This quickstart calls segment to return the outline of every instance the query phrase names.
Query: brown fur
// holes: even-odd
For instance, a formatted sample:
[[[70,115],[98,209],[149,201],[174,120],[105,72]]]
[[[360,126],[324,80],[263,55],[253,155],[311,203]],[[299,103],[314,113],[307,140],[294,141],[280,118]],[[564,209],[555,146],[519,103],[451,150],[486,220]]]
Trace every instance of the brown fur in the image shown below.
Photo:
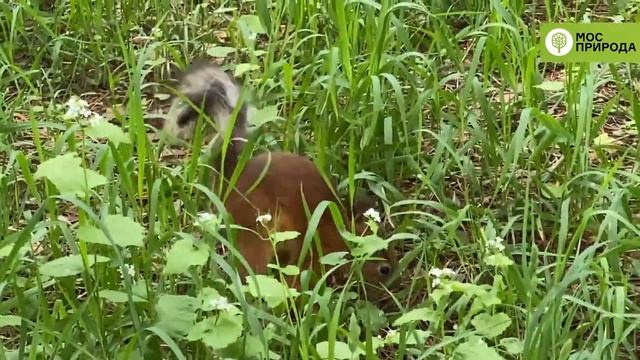
[[[249,230],[238,230],[236,237],[237,248],[255,273],[264,274],[268,269],[267,265],[279,261],[281,267],[298,264],[309,221],[305,209],[312,213],[322,201],[340,203],[312,161],[303,156],[285,152],[261,153],[247,161],[233,189],[225,200],[225,206],[234,223]],[[191,90],[191,97],[194,103],[203,104],[208,114],[216,116],[216,121],[225,132],[224,125],[229,123],[228,115],[236,104],[238,88],[228,88],[236,83],[229,82],[225,74],[212,65],[200,64],[187,71],[187,77],[200,80],[196,83],[201,89],[183,89],[183,91]],[[349,248],[339,231],[327,207],[320,220],[317,230],[323,254],[342,251],[348,252]],[[246,108],[242,107],[232,133],[235,140],[230,141],[223,168],[225,180],[229,180],[245,144]],[[395,254],[392,250],[380,254],[385,260],[367,262],[363,267],[364,280],[375,285],[384,282],[393,272],[395,265]],[[266,224],[270,231],[296,231],[301,234],[295,239],[280,243],[275,252],[268,238],[268,230],[255,219],[264,214],[271,214],[272,221]],[[355,204],[352,212],[342,212],[343,218],[349,230],[351,214],[356,219],[355,228],[361,236],[367,229],[362,213],[372,206],[366,203]],[[322,270],[314,241],[300,270],[311,269],[318,275]],[[180,137],[189,137],[188,126],[186,112],[175,112],[182,118],[180,126],[176,121],[165,127]],[[300,289],[299,277],[288,278],[290,286]],[[344,280],[348,269],[342,267],[335,278]],[[207,86],[205,80],[209,75],[212,86]],[[240,274],[245,277],[248,273],[241,268]],[[233,96],[221,99],[225,92]],[[189,84],[183,82],[183,87]]]

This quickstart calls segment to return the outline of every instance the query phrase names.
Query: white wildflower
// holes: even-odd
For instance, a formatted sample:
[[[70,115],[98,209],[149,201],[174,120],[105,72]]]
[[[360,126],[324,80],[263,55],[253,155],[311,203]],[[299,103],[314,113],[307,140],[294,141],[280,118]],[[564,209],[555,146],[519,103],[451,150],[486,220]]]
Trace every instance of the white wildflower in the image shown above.
[[[88,108],[88,104],[85,100],[81,99],[77,96],[74,95],[68,100],[67,105],[68,109],[64,116],[65,119],[76,119],[80,117],[88,118],[93,113]]]
[[[208,233],[217,232],[222,223],[222,219],[213,213],[206,212],[202,212],[197,215],[195,225],[203,230]]]
[[[442,269],[442,275],[446,276],[444,277],[452,278],[456,276],[457,274],[455,271],[449,268],[446,268]]]
[[[503,246],[503,242],[504,240],[500,237],[495,237],[495,239],[493,240],[487,241],[487,248],[491,250],[494,250],[498,252],[503,252],[505,248],[504,244]]]
[[[126,270],[130,277],[134,277],[136,273],[135,271],[135,267],[133,265],[129,264],[124,264],[124,266],[126,269]],[[124,274],[121,267],[118,267],[117,269],[120,274],[121,279],[124,279]]]
[[[272,218],[272,216],[271,215],[267,213],[268,214],[261,215],[256,218],[256,222],[258,222],[264,225],[266,223],[267,223],[271,222]]]
[[[397,330],[395,329],[391,329],[387,332],[386,337],[388,339],[396,335],[397,334]]]
[[[233,306],[229,303],[227,298],[223,296],[220,296],[220,297],[209,300],[209,304],[213,309],[218,310],[225,311],[229,310],[233,308]]]
[[[372,220],[377,223],[379,223],[381,222],[380,213],[376,210],[372,208],[369,208],[364,214],[364,216]]]
[[[201,222],[207,222],[212,220],[216,217],[211,213],[206,212],[202,212],[198,214],[198,221]]]
[[[453,270],[449,268],[444,268],[442,269],[433,267],[429,272],[429,276],[433,277],[432,283],[433,287],[437,287],[441,282],[442,277],[443,278],[452,278],[456,276],[456,272]]]
[[[96,126],[100,124],[103,120],[105,120],[103,116],[99,114],[95,113],[89,118],[89,124],[92,126]]]
[[[151,36],[157,40],[162,39],[163,37],[163,32],[161,28],[156,27],[154,28],[153,28],[151,32]]]

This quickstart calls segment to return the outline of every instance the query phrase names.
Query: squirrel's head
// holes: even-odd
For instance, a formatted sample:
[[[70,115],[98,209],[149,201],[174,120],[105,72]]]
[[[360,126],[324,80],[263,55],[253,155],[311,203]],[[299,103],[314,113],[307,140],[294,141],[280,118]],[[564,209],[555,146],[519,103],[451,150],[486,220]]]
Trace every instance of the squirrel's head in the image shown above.
[[[383,287],[392,285],[390,282],[398,269],[398,261],[396,249],[389,243],[389,247],[374,254],[372,259],[364,261],[361,268],[362,278],[365,283],[364,289],[367,293],[367,297],[373,299],[381,299],[386,293]],[[355,235],[364,237],[364,239],[373,234],[368,222],[372,221],[378,223],[378,236],[385,238],[384,224],[377,209],[377,199],[372,196],[360,194],[356,199],[349,217],[346,222],[347,230],[354,229]]]

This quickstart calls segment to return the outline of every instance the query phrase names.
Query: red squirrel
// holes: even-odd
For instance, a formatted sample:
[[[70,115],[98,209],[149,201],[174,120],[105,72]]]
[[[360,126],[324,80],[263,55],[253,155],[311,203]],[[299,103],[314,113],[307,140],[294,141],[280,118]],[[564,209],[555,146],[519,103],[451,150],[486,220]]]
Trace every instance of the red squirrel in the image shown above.
[[[276,264],[275,255],[280,266],[297,265],[308,225],[308,220],[305,209],[312,213],[321,201],[340,202],[311,160],[304,156],[286,152],[266,152],[250,158],[245,164],[232,190],[224,201],[225,208],[232,217],[234,223],[249,230],[237,230],[236,246],[256,274],[265,274],[269,264]],[[212,118],[218,129],[217,142],[230,128],[231,138],[221,167],[225,181],[229,180],[237,166],[247,140],[248,105],[244,101],[238,105],[242,88],[236,80],[216,65],[202,61],[190,65],[181,76],[179,88],[163,127],[165,132],[182,140],[191,140],[198,117],[201,112]],[[391,249],[376,254],[377,259],[366,261],[362,268],[363,279],[374,286],[388,280],[395,269],[395,254]],[[348,252],[349,248],[340,233],[327,207],[320,220],[317,230],[324,255],[334,252]],[[364,212],[372,206],[361,199],[355,203],[352,213],[341,211],[347,228],[351,231],[351,215],[354,214],[356,235],[363,235],[368,229]],[[277,232],[294,231],[300,234],[297,238],[279,243],[274,254],[272,243],[268,239],[265,227]],[[310,269],[319,274],[321,266],[314,241],[312,243],[301,270]],[[287,278],[290,286],[300,290],[299,277]],[[340,270],[337,277],[344,279],[347,270]],[[248,274],[241,266],[238,273],[243,277]],[[235,124],[230,127],[235,115]],[[271,221],[257,221],[264,218]]]

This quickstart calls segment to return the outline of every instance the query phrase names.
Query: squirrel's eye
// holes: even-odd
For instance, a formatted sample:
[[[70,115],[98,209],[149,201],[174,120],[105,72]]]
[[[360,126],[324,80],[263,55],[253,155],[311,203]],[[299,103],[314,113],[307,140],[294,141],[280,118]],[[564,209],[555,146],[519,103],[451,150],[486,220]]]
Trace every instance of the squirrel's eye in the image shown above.
[[[391,268],[389,264],[387,264],[385,263],[378,266],[378,273],[384,276],[388,276],[391,272]]]

